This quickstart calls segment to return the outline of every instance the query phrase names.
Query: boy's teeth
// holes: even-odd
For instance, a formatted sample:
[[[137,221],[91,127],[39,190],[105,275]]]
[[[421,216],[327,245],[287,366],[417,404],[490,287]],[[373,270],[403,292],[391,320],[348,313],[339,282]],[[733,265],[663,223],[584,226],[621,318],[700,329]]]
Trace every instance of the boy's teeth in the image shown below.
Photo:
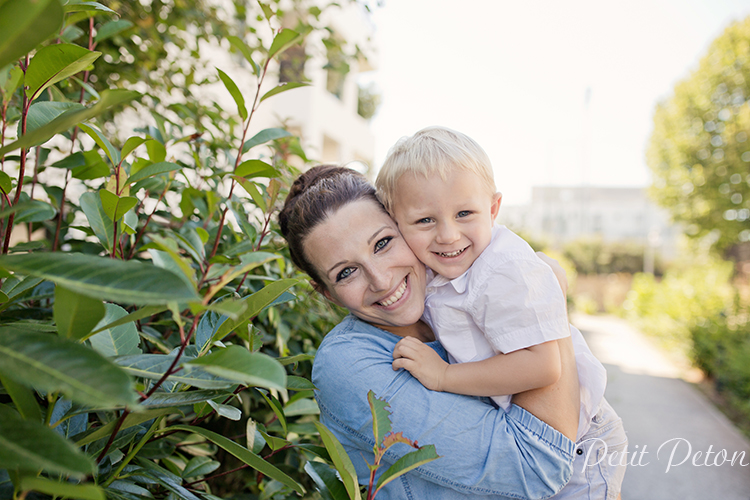
[[[439,253],[440,256],[445,257],[454,257],[459,255],[466,249],[461,249],[454,252],[448,253]]]
[[[389,297],[385,300],[378,302],[383,306],[387,307],[399,300],[403,295],[406,289],[406,277],[399,287],[394,293],[394,294]]]

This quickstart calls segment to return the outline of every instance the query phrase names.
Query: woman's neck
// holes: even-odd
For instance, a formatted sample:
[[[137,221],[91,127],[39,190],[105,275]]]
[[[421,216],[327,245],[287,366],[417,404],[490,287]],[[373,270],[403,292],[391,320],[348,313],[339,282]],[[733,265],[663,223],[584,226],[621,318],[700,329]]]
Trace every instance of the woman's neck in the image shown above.
[[[432,329],[425,323],[421,319],[416,323],[411,325],[399,327],[395,326],[389,326],[375,325],[382,329],[401,337],[414,337],[423,342],[431,342],[436,340]]]

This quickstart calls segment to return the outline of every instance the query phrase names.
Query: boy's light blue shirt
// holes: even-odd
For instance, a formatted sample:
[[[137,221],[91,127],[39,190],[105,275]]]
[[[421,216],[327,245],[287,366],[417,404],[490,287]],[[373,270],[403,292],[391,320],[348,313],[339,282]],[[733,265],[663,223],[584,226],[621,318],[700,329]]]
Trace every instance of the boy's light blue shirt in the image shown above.
[[[391,364],[393,350],[400,337],[373,326],[349,315],[325,337],[315,358],[312,376],[321,413],[320,419],[339,439],[354,463],[361,484],[370,480],[367,462],[373,463],[373,429],[367,394],[370,389],[389,402],[394,432],[400,432],[421,445],[434,444],[441,458],[417,468],[387,485],[378,495],[378,499],[455,499],[484,494],[490,499],[537,499],[548,498],[561,490],[571,476],[574,443],[520,407],[512,406],[507,414],[485,399],[427,390],[405,370],[393,371]],[[386,455],[383,471],[400,457],[413,449],[405,445],[396,445]],[[446,353],[437,341],[428,344],[446,360]]]

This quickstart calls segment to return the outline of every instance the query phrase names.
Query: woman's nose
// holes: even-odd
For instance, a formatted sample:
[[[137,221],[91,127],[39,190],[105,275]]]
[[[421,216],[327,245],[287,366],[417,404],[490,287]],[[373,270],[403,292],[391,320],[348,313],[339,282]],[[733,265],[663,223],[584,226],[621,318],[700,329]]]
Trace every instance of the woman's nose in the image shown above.
[[[391,285],[391,273],[386,270],[378,269],[369,269],[368,272],[370,284],[370,288],[375,292],[381,291],[388,290]]]

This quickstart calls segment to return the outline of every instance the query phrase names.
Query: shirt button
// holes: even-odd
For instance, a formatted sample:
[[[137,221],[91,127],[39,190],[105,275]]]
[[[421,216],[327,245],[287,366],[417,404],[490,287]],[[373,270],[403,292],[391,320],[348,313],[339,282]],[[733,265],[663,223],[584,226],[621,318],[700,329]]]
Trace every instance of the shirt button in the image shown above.
[[[579,450],[578,448],[576,452],[578,455],[582,455],[583,454],[583,450],[579,448]]]
[[[434,287],[429,287],[426,289],[427,293],[433,293],[435,289]]]

